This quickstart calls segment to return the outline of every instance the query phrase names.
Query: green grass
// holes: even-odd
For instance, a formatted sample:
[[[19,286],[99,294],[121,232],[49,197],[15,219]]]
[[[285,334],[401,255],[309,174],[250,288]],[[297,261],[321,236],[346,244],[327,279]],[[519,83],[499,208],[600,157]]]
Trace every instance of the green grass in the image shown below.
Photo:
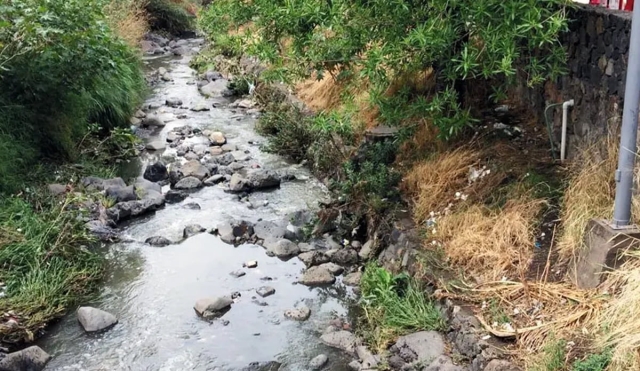
[[[608,350],[600,353],[592,354],[581,360],[576,361],[573,365],[572,371],[604,371],[607,367],[611,361],[612,355],[611,351]]]
[[[0,203],[0,278],[6,286],[6,296],[0,300],[0,313],[14,311],[18,324],[14,327],[0,327],[0,340],[5,343],[31,342],[48,322],[63,315],[70,307],[89,295],[102,273],[102,263],[99,255],[91,251],[90,246],[93,241],[76,217],[76,212],[71,211],[82,200],[69,197],[63,200],[43,199],[36,194],[45,194],[45,190],[33,190],[31,194],[21,197],[6,197]]]
[[[361,300],[361,306],[365,314],[361,329],[365,339],[373,349],[382,350],[398,336],[412,331],[429,330],[442,330],[445,324],[443,318],[431,299],[426,296],[419,283],[405,274],[393,276],[388,270],[371,263],[366,266],[361,282],[362,295]]]
[[[544,347],[538,363],[530,371],[559,371],[564,370],[566,361],[566,340],[552,340]]]

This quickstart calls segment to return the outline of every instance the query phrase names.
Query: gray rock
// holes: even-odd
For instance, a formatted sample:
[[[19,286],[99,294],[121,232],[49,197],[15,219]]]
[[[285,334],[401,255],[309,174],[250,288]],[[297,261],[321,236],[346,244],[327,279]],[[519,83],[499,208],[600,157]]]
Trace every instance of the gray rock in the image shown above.
[[[166,100],[165,104],[170,107],[178,107],[182,105],[183,103],[181,99],[174,97],[173,97],[166,99]]]
[[[250,189],[262,189],[271,188],[279,186],[281,182],[280,177],[275,171],[269,170],[260,170],[248,174],[247,179],[247,184]]]
[[[135,191],[134,186],[130,186],[124,187],[114,186],[116,187],[110,187],[106,189],[105,193],[106,197],[116,201],[116,202],[120,202],[133,201],[137,199],[137,195]]]
[[[244,168],[245,166],[242,164],[238,162],[234,162],[230,164],[229,167],[233,172],[236,172]]]
[[[209,170],[197,160],[191,160],[182,165],[181,170],[183,176],[188,177],[194,177],[200,180],[206,179],[209,175]]]
[[[82,186],[88,190],[96,190],[100,191],[110,187],[126,187],[126,184],[122,178],[103,179],[96,177],[86,177],[81,180]]]
[[[227,140],[223,133],[219,132],[211,132],[208,136],[209,142],[210,140],[211,145],[218,146],[222,146],[226,144]]]
[[[198,315],[206,319],[215,318],[221,316],[229,310],[233,302],[232,298],[225,296],[220,297],[211,298],[204,298],[197,301],[194,306],[194,309]]]
[[[372,369],[373,370],[377,369],[378,365],[378,362],[376,358],[369,350],[366,346],[356,346],[356,353],[361,362],[362,368],[366,370]]]
[[[183,209],[184,208],[192,210],[201,210],[201,206],[197,203],[193,202],[189,203],[187,203],[183,205]]]
[[[197,112],[209,111],[210,109],[210,107],[204,102],[201,102],[197,103],[189,109],[192,111]]]
[[[220,72],[212,70],[208,70],[210,71],[206,71],[203,75],[203,78],[209,82],[221,79],[223,78],[222,74]]]
[[[266,221],[264,220],[257,223],[254,228],[257,237],[266,241],[269,240],[278,240],[283,239],[286,231],[286,229],[283,225],[279,225],[271,221]]]
[[[443,355],[441,355],[431,362],[427,367],[422,370],[425,371],[463,371],[468,370],[463,367],[454,364],[450,357]],[[504,369],[506,370],[499,369],[498,369],[492,371],[506,371],[512,369]]]
[[[193,152],[189,152],[184,155],[185,159],[189,161],[196,160],[196,161],[200,159],[200,156]]]
[[[232,272],[231,271],[230,275],[236,278],[237,278],[247,275],[245,274],[247,273],[242,270],[237,270]]]
[[[243,239],[247,239],[253,235],[254,231],[253,224],[247,221],[239,221],[235,220],[233,221],[225,222],[218,224],[216,229],[216,233],[220,236],[222,241],[226,242],[231,244],[236,242],[237,238]]]
[[[273,287],[267,286],[263,286],[256,290],[256,293],[260,296],[264,298],[272,295],[275,294],[275,290]]]
[[[150,142],[145,145],[145,147],[147,150],[156,151],[162,150],[166,148],[165,142],[161,140],[158,139]]]
[[[241,371],[276,371],[280,370],[281,364],[278,362],[272,361],[264,363],[256,362],[252,363],[248,366],[242,369]]]
[[[359,258],[364,261],[368,260],[370,258],[373,251],[374,242],[373,240],[369,240],[363,245],[358,254]]]
[[[400,337],[392,348],[392,352],[396,353],[407,362],[423,364],[429,364],[438,357],[445,353],[445,344],[441,334],[435,331],[422,331],[419,332]]]
[[[172,143],[182,139],[182,138],[178,133],[174,132],[169,132],[167,135],[166,140],[167,142]]]
[[[209,146],[205,144],[197,144],[193,146],[192,151],[200,157],[202,157],[206,155],[209,151]]]
[[[344,266],[348,266],[356,264],[358,261],[358,253],[354,250],[347,248],[342,248],[334,253],[331,258],[331,261],[337,264]]]
[[[302,242],[298,244],[298,245],[300,249],[301,253],[311,252],[316,250],[317,249],[316,246],[308,243],[304,243]]]
[[[62,184],[48,184],[47,188],[50,194],[54,196],[58,196],[63,194],[66,193],[66,186]]]
[[[236,173],[231,176],[231,179],[229,183],[229,190],[233,192],[241,192],[245,190],[245,186],[246,180],[241,174],[237,173]]]
[[[183,231],[183,238],[188,238],[200,233],[201,233],[207,230],[198,224],[193,224],[185,227]]]
[[[518,367],[514,365],[511,362],[504,360],[495,359],[490,361],[484,369],[484,371],[521,371],[521,368]]]
[[[307,251],[309,252],[304,252],[298,255],[298,258],[308,267],[324,264],[329,262],[329,258],[321,251]],[[302,244],[299,244],[299,249]]]
[[[122,202],[118,203],[111,208],[107,209],[106,213],[110,220],[116,222],[120,222],[127,219],[145,214],[156,210],[163,206],[165,202],[164,197],[161,195],[149,193],[141,200]]]
[[[134,184],[134,186],[136,190],[136,192],[143,191],[145,192],[152,191],[160,193],[162,192],[162,187],[158,184],[156,183],[143,178],[137,178]]]
[[[163,127],[166,125],[164,121],[158,115],[154,114],[148,114],[143,120],[142,118],[141,125],[144,127]]]
[[[289,319],[297,321],[305,321],[309,318],[311,314],[311,309],[306,306],[302,306],[297,308],[285,311],[284,316]]]
[[[146,117],[146,113],[145,112],[141,110],[137,110],[134,114],[134,117],[140,119],[142,119]]]
[[[199,179],[195,177],[185,177],[175,184],[175,188],[178,189],[194,189],[202,187],[202,181]]]
[[[355,354],[355,350],[357,345],[357,339],[354,334],[350,332],[340,330],[342,331],[338,331],[326,333],[321,336],[320,339],[325,345],[345,351],[351,354]]]
[[[166,202],[170,204],[177,203],[182,201],[188,197],[187,193],[183,191],[173,189],[168,191],[165,195]]]
[[[118,239],[118,233],[112,228],[106,225],[102,222],[98,220],[92,220],[84,224],[85,228],[91,233],[95,235],[102,241],[110,242]]]
[[[359,371],[363,369],[361,363],[356,360],[352,360],[348,365],[348,366],[350,369],[355,371]]]
[[[352,272],[354,273],[350,273],[345,276],[342,282],[346,285],[349,286],[359,286],[360,281],[362,276],[362,272]]]
[[[320,354],[312,359],[309,363],[308,366],[312,371],[316,371],[321,369],[325,366],[328,361],[328,357],[324,354]]]
[[[220,174],[216,174],[211,177],[207,178],[204,182],[204,185],[207,186],[212,186],[221,182],[224,180],[224,176]]]
[[[285,239],[283,239],[269,245],[267,250],[277,257],[282,259],[291,258],[299,253],[299,249],[296,243],[290,241]]]
[[[237,150],[239,148],[234,144],[227,144],[229,143],[225,144],[220,147],[223,152],[232,152]]]
[[[343,273],[344,272],[344,268],[334,263],[327,263],[320,265],[320,266],[327,269],[331,274],[335,275],[339,275]]]
[[[245,263],[244,262],[243,266],[249,268],[256,268],[258,266],[258,262],[256,261],[249,261]]]
[[[156,247],[164,247],[172,244],[173,242],[165,237],[159,236],[154,236],[147,238],[145,241],[146,244]]]
[[[230,90],[227,88],[228,80],[224,79],[216,79],[216,80],[208,83],[200,88],[201,94],[208,97],[217,97],[230,96],[231,94]]]
[[[215,158],[216,163],[223,166],[227,166],[234,162],[235,161],[233,157],[230,153],[225,153]]]
[[[10,353],[0,360],[0,370],[5,371],[42,371],[51,358],[52,357],[39,347],[37,346],[32,346],[22,350]]]
[[[249,160],[251,158],[249,154],[248,154],[243,151],[234,151],[229,153],[233,156],[234,160],[240,162]]]
[[[172,47],[171,52],[176,56],[182,56],[186,54],[187,54],[187,50],[185,47],[181,46],[177,46],[173,48]]]
[[[331,273],[327,267],[321,266],[315,266],[307,269],[304,273],[299,282],[304,285],[311,286],[331,284],[335,283],[335,276]]]
[[[114,315],[105,311],[91,307],[80,307],[77,311],[77,316],[78,320],[86,332],[93,332],[105,330],[118,323],[118,319]]]

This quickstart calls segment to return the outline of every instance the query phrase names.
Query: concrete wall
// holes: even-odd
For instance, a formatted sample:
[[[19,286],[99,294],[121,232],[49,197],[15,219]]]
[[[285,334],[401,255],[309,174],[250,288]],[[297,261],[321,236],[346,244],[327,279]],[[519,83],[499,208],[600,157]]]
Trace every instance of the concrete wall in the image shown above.
[[[533,108],[541,124],[544,125],[543,111],[547,105],[571,99],[575,99],[575,105],[571,111],[568,129],[569,141],[568,154],[575,153],[575,146],[590,140],[618,127],[621,120],[625,83],[631,20],[631,12],[615,11],[593,6],[582,5],[571,11],[571,18],[575,20],[570,25],[570,31],[562,36],[562,42],[567,52],[569,73],[555,81],[549,81],[542,87],[531,89],[526,87],[524,79],[521,84],[513,93],[515,97],[519,97],[520,102]],[[560,140],[561,106],[549,110],[554,126],[554,136],[558,144]]]

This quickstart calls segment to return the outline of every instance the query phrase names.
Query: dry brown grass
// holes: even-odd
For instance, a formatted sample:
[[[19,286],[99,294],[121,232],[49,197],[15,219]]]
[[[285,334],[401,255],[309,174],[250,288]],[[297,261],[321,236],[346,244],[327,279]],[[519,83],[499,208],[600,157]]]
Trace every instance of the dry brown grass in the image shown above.
[[[105,14],[111,28],[116,34],[128,44],[134,48],[138,48],[140,43],[148,29],[148,16],[145,10],[146,0],[112,0],[104,9]]]
[[[308,107],[315,111],[321,111],[335,109],[341,104],[341,95],[343,91],[343,86],[336,82],[332,75],[328,73],[325,73],[322,79],[319,80],[314,76],[297,84],[295,88],[296,96],[302,100]]]
[[[478,163],[480,159],[480,152],[465,148],[460,148],[455,150],[436,154],[434,158],[423,161],[415,165],[404,177],[402,185],[404,192],[414,198],[414,218],[419,224],[429,218],[431,212],[439,212],[447,206],[455,196],[455,192],[463,190],[468,184],[469,169],[473,165]]]
[[[465,273],[473,277],[476,282],[483,282],[499,280],[506,276],[512,279],[524,277],[534,253],[534,225],[545,200],[533,199],[524,196],[519,198],[508,200],[505,206],[500,210],[493,210],[481,205],[475,205],[460,211],[446,215],[438,219],[434,237],[443,243],[445,256],[452,266],[463,269]]]

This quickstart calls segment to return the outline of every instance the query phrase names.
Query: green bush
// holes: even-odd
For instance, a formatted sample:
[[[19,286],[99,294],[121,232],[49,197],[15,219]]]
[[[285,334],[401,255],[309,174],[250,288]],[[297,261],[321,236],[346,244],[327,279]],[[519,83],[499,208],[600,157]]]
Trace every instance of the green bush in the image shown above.
[[[150,17],[150,25],[151,29],[165,31],[175,35],[179,35],[187,31],[190,31],[194,29],[195,17],[190,14],[181,3],[179,4],[170,0],[149,0],[147,4],[146,9]]]
[[[44,159],[57,161],[77,158],[79,151],[78,144],[88,131],[89,124],[98,123],[106,133],[115,127],[128,127],[130,117],[143,98],[145,83],[139,59],[128,46],[114,36],[106,24],[102,10],[103,3],[86,0],[53,1],[49,0],[14,0],[0,7],[0,129],[0,192],[14,191],[30,172],[29,167]]]
[[[609,350],[603,352],[589,355],[589,356],[582,360],[577,361],[573,364],[572,371],[603,371],[607,369],[607,367],[611,361],[612,356],[612,352]]]

